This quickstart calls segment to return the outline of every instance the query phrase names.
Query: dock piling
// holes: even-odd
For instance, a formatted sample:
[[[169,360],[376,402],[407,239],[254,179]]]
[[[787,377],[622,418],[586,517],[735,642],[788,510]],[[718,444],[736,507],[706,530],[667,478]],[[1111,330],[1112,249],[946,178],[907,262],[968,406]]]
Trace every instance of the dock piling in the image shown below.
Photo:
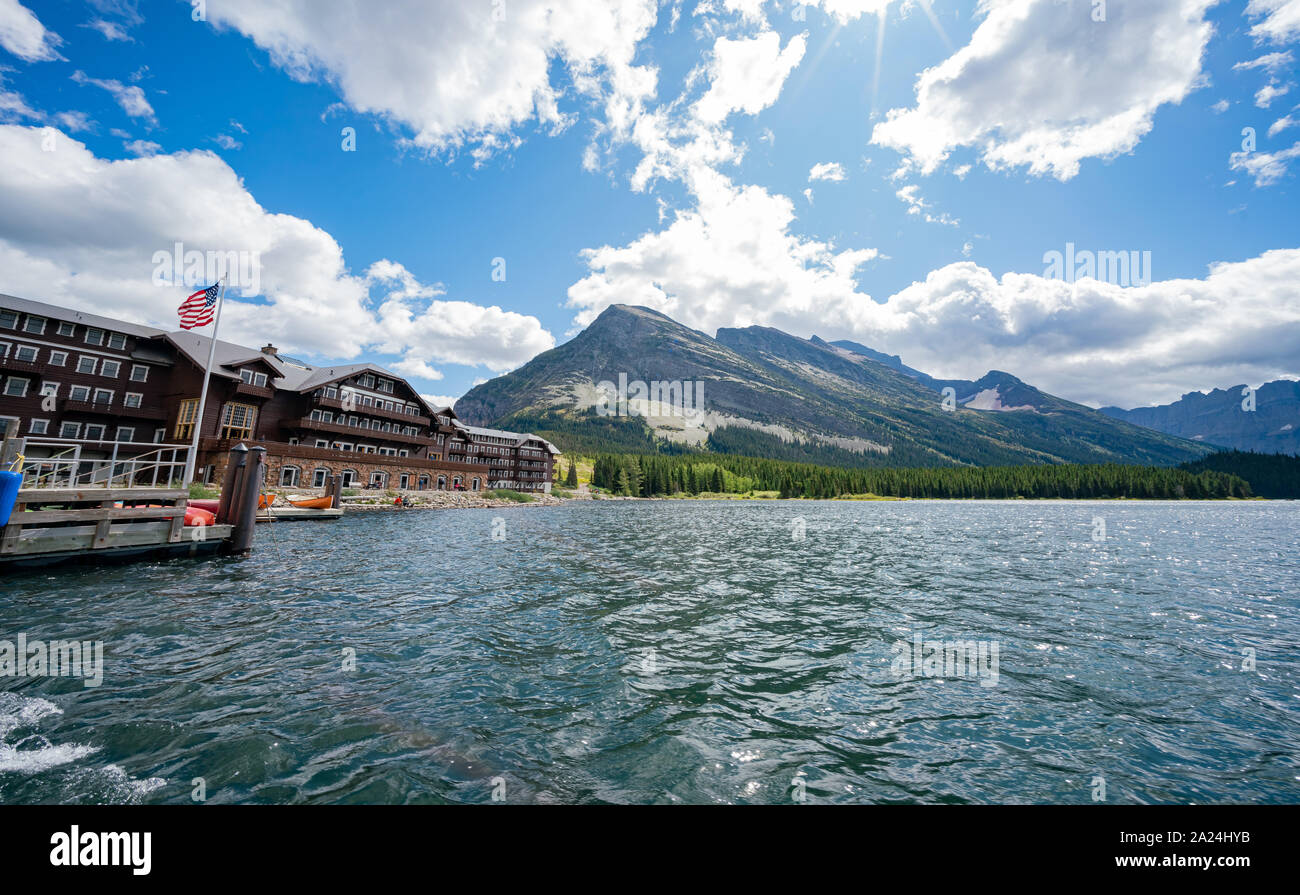
[[[257,446],[247,450],[241,478],[237,504],[233,504],[238,515],[234,522],[231,541],[231,553],[245,553],[251,550],[258,510],[258,501],[266,469],[266,447]]]

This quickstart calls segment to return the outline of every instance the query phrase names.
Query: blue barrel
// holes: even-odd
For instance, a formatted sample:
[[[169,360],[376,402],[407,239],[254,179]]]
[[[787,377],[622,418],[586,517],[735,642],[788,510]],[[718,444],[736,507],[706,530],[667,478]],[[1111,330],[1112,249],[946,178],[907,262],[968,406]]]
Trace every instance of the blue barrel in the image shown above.
[[[23,477],[20,473],[0,471],[0,526],[7,525],[14,506]]]

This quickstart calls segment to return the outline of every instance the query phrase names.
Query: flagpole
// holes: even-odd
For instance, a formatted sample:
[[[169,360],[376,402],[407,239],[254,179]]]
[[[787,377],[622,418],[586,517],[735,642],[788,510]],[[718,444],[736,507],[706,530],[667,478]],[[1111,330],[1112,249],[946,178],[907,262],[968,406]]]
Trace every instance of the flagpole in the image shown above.
[[[187,456],[184,476],[183,487],[188,490],[193,480],[210,376],[214,360],[222,309],[224,304],[224,294],[226,287],[226,276],[222,276],[209,353],[204,373],[197,411],[197,415],[194,421],[190,449]]]

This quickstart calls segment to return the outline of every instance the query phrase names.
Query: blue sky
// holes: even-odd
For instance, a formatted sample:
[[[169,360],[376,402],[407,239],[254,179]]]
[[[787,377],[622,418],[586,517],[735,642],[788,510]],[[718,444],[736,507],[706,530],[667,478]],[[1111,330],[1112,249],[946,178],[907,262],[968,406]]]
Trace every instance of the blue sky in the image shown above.
[[[703,331],[754,323],[874,345],[936,375],[975,377],[996,366],[1069,399],[1128,406],[1172,399],[1186,391],[1300,375],[1300,218],[1297,207],[1300,0],[1100,2],[1089,0],[992,0],[988,3],[831,0],[805,6],[757,0],[603,4],[506,0],[451,4],[212,0],[197,11],[190,2],[0,2],[0,139],[13,163],[0,181],[0,290],[170,326],[180,286],[152,283],[153,255],[181,240],[188,249],[256,252],[261,264],[257,294],[233,295],[222,335],[250,342],[268,338],[303,357],[375,361],[403,372],[426,394],[451,397],[569,337],[613,300],[649,304]],[[1150,282],[1057,282],[1045,277],[1044,255],[1069,243],[1086,250],[1150,252]],[[341,148],[346,127],[355,128],[355,152]],[[1255,128],[1254,149],[1244,150],[1242,128]],[[55,131],[54,150],[34,148]]]

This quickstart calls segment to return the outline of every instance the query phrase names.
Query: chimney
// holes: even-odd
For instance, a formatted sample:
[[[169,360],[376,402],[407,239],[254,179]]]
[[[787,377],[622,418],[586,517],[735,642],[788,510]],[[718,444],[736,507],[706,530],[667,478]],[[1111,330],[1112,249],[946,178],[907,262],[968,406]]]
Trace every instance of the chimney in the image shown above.
[[[261,348],[261,352],[268,355],[274,356],[278,356],[278,349],[272,344],[268,344]]]

